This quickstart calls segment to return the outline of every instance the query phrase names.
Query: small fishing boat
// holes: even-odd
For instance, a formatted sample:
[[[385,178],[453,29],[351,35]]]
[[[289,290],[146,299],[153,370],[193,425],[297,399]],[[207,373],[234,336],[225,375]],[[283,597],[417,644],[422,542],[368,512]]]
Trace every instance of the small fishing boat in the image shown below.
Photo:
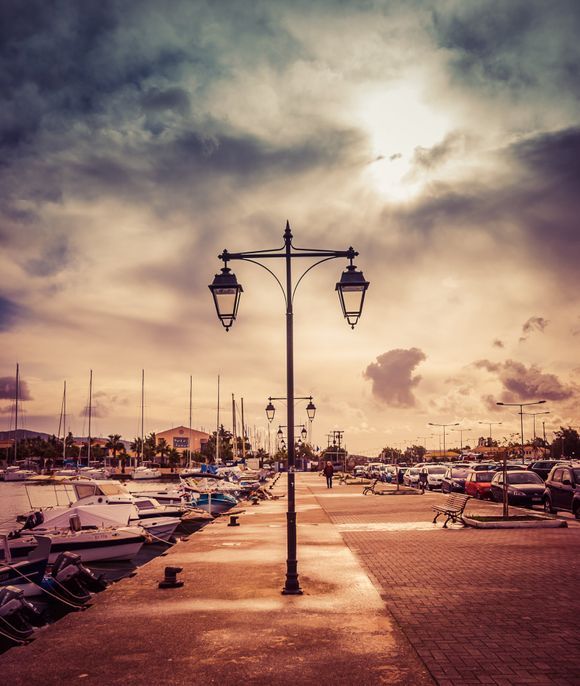
[[[238,504],[238,500],[232,495],[215,491],[210,492],[191,492],[189,504],[197,508],[204,510],[212,515],[217,515],[226,512]]]
[[[143,480],[150,479],[148,480],[159,479],[162,475],[160,469],[143,466],[140,466],[135,468],[130,477],[134,480]]]

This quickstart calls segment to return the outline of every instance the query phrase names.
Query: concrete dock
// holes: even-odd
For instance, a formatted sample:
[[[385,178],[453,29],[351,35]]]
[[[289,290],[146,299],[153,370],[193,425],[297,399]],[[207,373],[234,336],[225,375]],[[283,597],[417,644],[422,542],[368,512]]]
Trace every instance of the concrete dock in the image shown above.
[[[572,520],[567,529],[489,531],[433,526],[431,506],[442,497],[438,494],[395,497],[361,496],[361,486],[339,486],[329,491],[316,473],[297,475],[298,555],[302,596],[282,596],[286,554],[286,498],[248,505],[238,527],[228,527],[228,517],[222,517],[140,569],[135,577],[118,582],[94,598],[92,606],[39,631],[33,642],[0,655],[1,682],[15,686],[34,686],[75,683],[98,686],[161,684],[327,684],[340,685],[393,684],[458,686],[466,683],[513,684],[580,684],[580,622],[578,610],[580,525]],[[182,588],[158,589],[166,566],[182,567]],[[553,606],[546,612],[546,599],[557,582]],[[279,480],[274,493],[286,492],[285,476]],[[496,506],[474,502],[473,511]]]

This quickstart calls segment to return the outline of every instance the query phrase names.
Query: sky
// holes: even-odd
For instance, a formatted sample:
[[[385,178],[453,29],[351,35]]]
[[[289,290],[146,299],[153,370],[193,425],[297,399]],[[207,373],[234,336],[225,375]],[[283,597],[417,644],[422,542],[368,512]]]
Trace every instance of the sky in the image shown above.
[[[447,446],[472,443],[483,434],[506,439],[519,430],[518,411],[495,403],[548,401],[532,410],[551,413],[536,418],[537,434],[579,424],[580,262],[580,6],[575,0],[299,1],[3,0],[0,12],[0,431],[13,427],[14,375],[20,364],[22,428],[56,433],[67,383],[67,427],[76,435],[86,434],[89,375],[93,370],[92,435],[118,433],[129,441],[140,434],[142,369],[145,375],[144,431],[158,431],[189,422],[189,378],[193,377],[193,426],[215,428],[219,374],[221,420],[231,427],[231,396],[244,401],[246,423],[265,437],[267,397],[286,395],[284,300],[272,276],[252,263],[231,263],[243,290],[237,321],[227,333],[218,321],[207,286],[221,267],[218,253],[279,248],[287,220],[297,247],[359,251],[355,263],[370,282],[362,317],[353,331],[343,318],[334,288],[347,262],[337,258],[310,271],[294,297],[295,395],[315,397],[312,443],[325,448],[329,431],[342,430],[348,451],[373,456],[386,445],[439,447],[442,429],[428,424],[459,423],[462,435],[446,430]],[[284,402],[278,402],[273,430],[286,423]],[[292,260],[296,278],[311,264],[305,260]],[[305,402],[296,402],[296,423],[305,419]],[[531,438],[533,417],[525,417],[525,438]],[[282,275],[277,260],[267,265]]]

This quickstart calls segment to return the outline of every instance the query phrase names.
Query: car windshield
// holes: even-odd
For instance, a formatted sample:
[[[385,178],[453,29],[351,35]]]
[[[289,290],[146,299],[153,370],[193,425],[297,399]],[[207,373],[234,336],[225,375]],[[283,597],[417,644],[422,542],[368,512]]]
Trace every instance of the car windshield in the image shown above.
[[[428,473],[431,474],[444,474],[446,470],[444,467],[429,467],[428,469]]]
[[[494,472],[477,472],[475,476],[475,480],[478,482],[491,482],[492,477],[494,476]]]
[[[578,483],[580,482],[580,468],[575,468],[571,471],[573,471],[574,477],[575,482]]]
[[[451,473],[452,478],[463,478],[467,476],[468,470],[465,468],[452,468]]]
[[[543,484],[543,480],[534,473],[533,472],[529,473],[511,473],[507,475],[507,480],[509,484]]]

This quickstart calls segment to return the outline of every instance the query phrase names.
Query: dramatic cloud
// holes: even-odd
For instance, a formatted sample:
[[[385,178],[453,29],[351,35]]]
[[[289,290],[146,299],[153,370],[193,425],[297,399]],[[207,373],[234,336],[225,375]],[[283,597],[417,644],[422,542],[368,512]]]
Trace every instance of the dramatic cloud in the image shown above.
[[[522,328],[523,335],[519,338],[520,342],[525,341],[533,331],[538,331],[543,332],[547,326],[549,322],[542,317],[535,316],[528,319],[524,324]]]
[[[22,309],[15,303],[7,298],[0,296],[0,332],[5,331],[11,328],[22,314]]]
[[[421,380],[420,376],[412,376],[413,371],[418,364],[426,359],[426,355],[416,347],[407,350],[397,349],[389,351],[377,357],[377,361],[369,365],[364,372],[364,377],[372,382],[372,392],[375,397],[386,404],[395,407],[415,407],[416,401],[412,391]]]
[[[16,381],[15,377],[0,377],[0,400],[10,400],[14,401],[16,396]],[[19,380],[19,394],[18,392],[19,400],[26,401],[33,399],[30,393],[27,382],[23,380]]]
[[[510,359],[502,363],[493,363],[488,360],[480,360],[474,363],[475,367],[486,370],[491,373],[496,373],[504,389],[501,399],[504,402],[515,402],[545,399],[556,401],[570,399],[574,394],[574,389],[565,385],[553,374],[543,372],[538,366],[534,365],[527,367],[523,364]]]

